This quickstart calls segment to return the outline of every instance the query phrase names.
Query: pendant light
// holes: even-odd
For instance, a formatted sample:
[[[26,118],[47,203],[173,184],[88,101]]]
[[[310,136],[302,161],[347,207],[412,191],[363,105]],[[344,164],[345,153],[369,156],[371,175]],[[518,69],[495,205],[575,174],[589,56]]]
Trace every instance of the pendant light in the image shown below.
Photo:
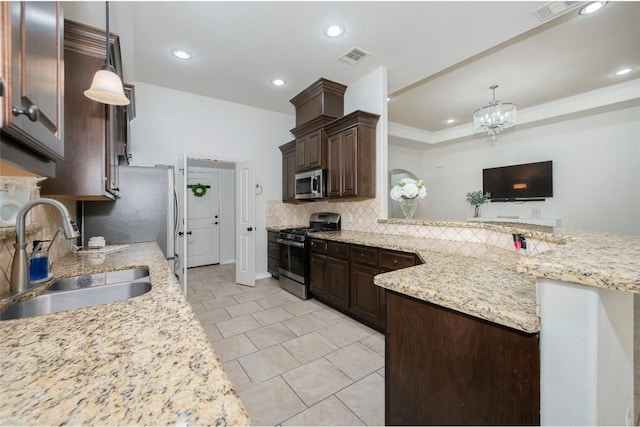
[[[105,104],[114,105],[127,105],[130,103],[129,99],[125,96],[122,82],[111,62],[110,48],[109,16],[109,3],[107,0],[106,5],[106,55],[105,64],[96,73],[93,78],[92,83],[90,88],[84,92],[84,95],[91,99]]]

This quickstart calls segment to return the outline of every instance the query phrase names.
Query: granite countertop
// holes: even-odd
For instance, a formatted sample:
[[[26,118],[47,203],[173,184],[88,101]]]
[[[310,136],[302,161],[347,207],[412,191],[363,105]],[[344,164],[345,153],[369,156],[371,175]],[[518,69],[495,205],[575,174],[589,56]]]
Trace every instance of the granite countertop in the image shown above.
[[[513,252],[482,244],[353,231],[313,233],[313,237],[382,248],[416,253],[422,260],[424,264],[375,276],[374,283],[379,286],[432,303],[505,326],[529,333],[539,332],[540,325],[536,310],[536,291],[535,280],[532,276],[520,274],[516,271],[516,266],[521,256]]]
[[[554,250],[531,257],[523,258],[517,263],[517,270],[522,273],[526,273],[536,277],[568,282],[590,286],[640,293],[640,236],[632,236],[608,233],[602,233],[582,231],[572,231],[573,241],[564,245],[558,245]]]
[[[2,393],[0,408],[0,425],[102,424],[121,425],[156,425],[179,424],[204,425],[250,425],[249,416],[227,377],[200,324],[196,318],[156,243],[131,244],[122,251],[100,256],[71,254],[54,263],[53,271],[57,278],[144,267],[149,267],[152,289],[148,293],[125,301],[23,319],[0,321],[0,389]]]

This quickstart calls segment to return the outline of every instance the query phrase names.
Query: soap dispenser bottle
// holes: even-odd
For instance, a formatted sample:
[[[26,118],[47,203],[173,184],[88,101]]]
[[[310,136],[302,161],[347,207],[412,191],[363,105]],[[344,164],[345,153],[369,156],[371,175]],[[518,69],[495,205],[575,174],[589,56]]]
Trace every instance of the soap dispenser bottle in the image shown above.
[[[48,265],[48,254],[43,248],[43,243],[47,241],[35,240],[33,242],[33,249],[30,261],[29,271],[30,273],[29,277],[30,281],[40,280],[48,277],[49,270]]]

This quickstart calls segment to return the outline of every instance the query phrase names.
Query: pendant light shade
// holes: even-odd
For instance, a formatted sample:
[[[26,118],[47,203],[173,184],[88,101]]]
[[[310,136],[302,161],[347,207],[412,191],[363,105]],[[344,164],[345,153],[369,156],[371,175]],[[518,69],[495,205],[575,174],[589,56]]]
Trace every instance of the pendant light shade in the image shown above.
[[[111,62],[109,44],[109,38],[110,34],[109,27],[109,2],[106,2],[106,55],[105,64],[96,73],[93,78],[91,86],[88,90],[84,91],[84,95],[95,101],[111,105],[127,105],[130,103],[129,99],[125,96],[122,82]]]
[[[95,101],[112,105],[127,105],[130,103],[129,99],[125,96],[122,82],[119,76],[114,72],[103,66],[101,70],[97,71],[93,78],[91,86],[88,90],[84,91],[85,96]]]

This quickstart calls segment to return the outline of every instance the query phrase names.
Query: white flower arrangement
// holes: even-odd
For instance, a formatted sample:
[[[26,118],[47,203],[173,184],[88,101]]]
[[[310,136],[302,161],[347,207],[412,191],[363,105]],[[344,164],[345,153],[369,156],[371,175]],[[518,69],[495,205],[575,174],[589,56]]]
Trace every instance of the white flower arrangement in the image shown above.
[[[395,201],[399,201],[418,198],[424,198],[427,194],[423,179],[415,180],[411,178],[403,178],[390,190],[390,197]]]

